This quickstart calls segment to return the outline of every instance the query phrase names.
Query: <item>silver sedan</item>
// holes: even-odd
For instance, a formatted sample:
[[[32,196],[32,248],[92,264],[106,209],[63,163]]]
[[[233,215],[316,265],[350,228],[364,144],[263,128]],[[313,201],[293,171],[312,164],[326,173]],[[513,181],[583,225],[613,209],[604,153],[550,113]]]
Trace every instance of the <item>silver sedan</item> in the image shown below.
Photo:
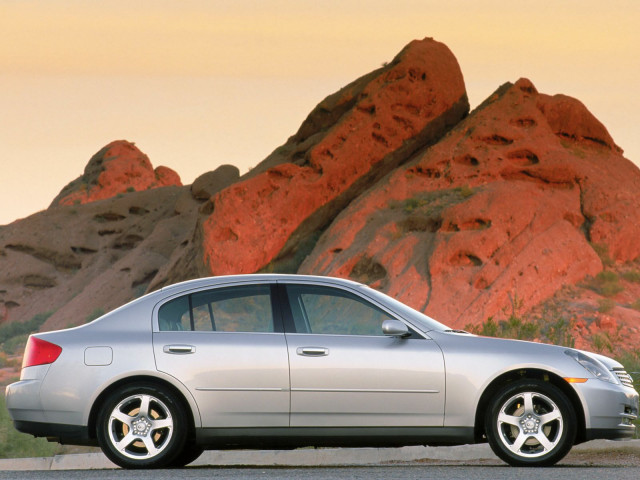
[[[511,465],[528,466],[551,465],[563,458],[574,444],[597,438],[620,439],[634,436],[639,397],[624,367],[610,358],[565,347],[475,336],[446,326],[367,286],[335,278],[288,275],[244,275],[201,279],[173,285],[146,295],[82,327],[31,335],[26,348],[20,380],[6,387],[7,406],[17,430],[71,444],[98,445],[113,462],[128,469],[182,466],[196,459],[204,449],[260,448],[267,449],[312,446],[388,446],[462,444],[488,441],[496,454]]]

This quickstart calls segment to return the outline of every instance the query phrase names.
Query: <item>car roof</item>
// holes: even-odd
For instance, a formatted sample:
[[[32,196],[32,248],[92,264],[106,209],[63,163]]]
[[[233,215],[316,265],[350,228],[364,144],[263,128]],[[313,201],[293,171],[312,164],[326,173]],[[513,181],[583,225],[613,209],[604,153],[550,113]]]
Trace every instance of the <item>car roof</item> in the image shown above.
[[[258,281],[259,282],[272,281],[295,282],[299,281],[306,282],[312,282],[341,285],[355,287],[361,286],[363,284],[349,280],[333,277],[309,275],[285,274],[240,274],[236,275],[232,275],[208,277],[190,280],[163,287],[160,291],[163,293],[169,293],[209,286],[215,286],[229,283]]]

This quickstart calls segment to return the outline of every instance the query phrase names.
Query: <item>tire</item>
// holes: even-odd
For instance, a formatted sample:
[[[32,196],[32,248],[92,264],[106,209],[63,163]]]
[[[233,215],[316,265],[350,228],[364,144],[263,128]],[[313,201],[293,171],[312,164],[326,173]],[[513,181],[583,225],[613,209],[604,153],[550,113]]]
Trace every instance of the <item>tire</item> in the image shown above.
[[[139,385],[131,385],[125,386],[108,396],[100,410],[97,421],[97,435],[100,446],[105,455],[116,464],[126,469],[170,467],[172,463],[184,450],[188,432],[188,424],[187,417],[179,401],[174,394],[165,388],[146,383]]]
[[[497,393],[489,404],[488,415],[485,419],[485,432],[493,452],[500,458],[512,466],[549,466],[555,464],[567,454],[573,445],[576,437],[576,418],[573,407],[563,392],[552,384],[534,379],[524,379],[509,384]]]
[[[204,452],[204,448],[196,445],[191,442],[187,442],[184,447],[181,453],[171,462],[170,467],[175,468],[180,468],[185,466],[191,463],[197,459]]]

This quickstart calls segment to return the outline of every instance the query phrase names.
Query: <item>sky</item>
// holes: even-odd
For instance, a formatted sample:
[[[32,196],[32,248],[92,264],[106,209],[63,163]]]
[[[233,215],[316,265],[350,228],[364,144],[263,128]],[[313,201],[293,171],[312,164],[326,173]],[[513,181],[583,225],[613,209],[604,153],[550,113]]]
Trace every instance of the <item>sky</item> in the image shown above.
[[[132,141],[148,155],[154,166],[165,165],[177,171],[185,184],[223,164],[235,164],[244,174],[295,133],[304,118],[323,98],[393,58],[411,39],[432,37],[450,47],[462,69],[471,106],[476,107],[502,83],[528,77],[540,92],[577,97],[606,127],[627,158],[640,165],[640,33],[640,3],[636,0],[491,1],[375,0],[107,0],[0,0],[0,226],[44,209],[67,183],[81,175],[91,156],[109,142],[120,139]]]

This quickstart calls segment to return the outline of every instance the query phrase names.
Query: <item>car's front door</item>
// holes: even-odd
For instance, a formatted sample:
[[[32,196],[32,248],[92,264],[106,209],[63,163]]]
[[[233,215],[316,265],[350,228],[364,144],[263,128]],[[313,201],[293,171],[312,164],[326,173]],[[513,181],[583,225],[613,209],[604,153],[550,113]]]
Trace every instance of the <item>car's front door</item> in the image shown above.
[[[381,327],[383,321],[395,317],[373,302],[345,289],[311,284],[282,284],[282,297],[289,300],[285,312],[290,368],[291,390],[291,427],[388,427],[443,426],[445,387],[443,356],[437,344],[414,333],[413,338],[392,337],[383,335]]]
[[[195,399],[200,410],[203,427],[283,427],[289,425],[289,369],[286,346],[280,314],[272,301],[271,289],[276,285],[262,284],[228,286],[201,291],[171,299],[155,308],[153,342],[157,369],[173,376],[187,387]]]

